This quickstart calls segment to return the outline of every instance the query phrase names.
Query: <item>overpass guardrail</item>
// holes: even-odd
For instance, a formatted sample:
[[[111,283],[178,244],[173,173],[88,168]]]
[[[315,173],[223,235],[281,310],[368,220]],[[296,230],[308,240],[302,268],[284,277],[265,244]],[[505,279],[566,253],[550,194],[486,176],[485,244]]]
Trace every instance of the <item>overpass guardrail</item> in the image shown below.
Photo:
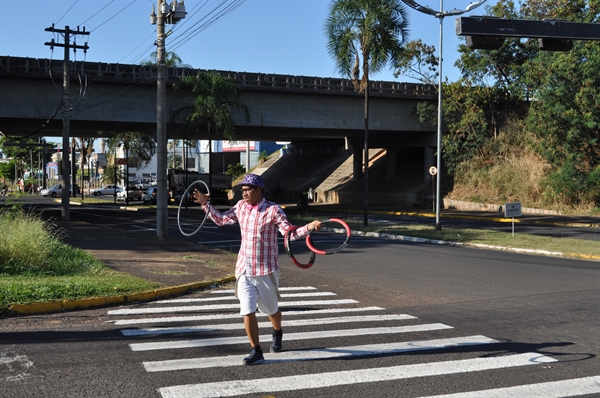
[[[214,71],[233,80],[242,89],[307,90],[324,92],[362,95],[355,90],[352,80],[341,78],[301,76],[260,73],[225,71]],[[156,66],[128,64],[116,64],[97,62],[73,61],[69,65],[72,78],[85,74],[90,81],[141,82],[155,85],[157,77],[157,70]],[[45,77],[52,75],[55,79],[63,74],[63,60],[57,60],[4,56],[0,56],[0,76]],[[369,95],[374,95],[431,99],[437,98],[437,89],[434,85],[430,85],[402,82],[376,81],[370,81]],[[200,72],[211,72],[212,70],[171,67],[167,69],[167,81],[174,84],[180,77],[194,75]]]

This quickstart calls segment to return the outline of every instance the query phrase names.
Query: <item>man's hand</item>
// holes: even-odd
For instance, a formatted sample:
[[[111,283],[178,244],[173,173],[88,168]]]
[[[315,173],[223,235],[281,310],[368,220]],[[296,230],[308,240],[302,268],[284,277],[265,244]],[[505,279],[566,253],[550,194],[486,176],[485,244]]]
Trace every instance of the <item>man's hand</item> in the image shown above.
[[[319,231],[322,228],[323,224],[322,222],[318,220],[315,220],[313,221],[307,225],[308,229],[311,230]]]
[[[195,199],[194,202],[199,204],[204,205],[206,204],[210,196],[210,194],[204,194],[198,190],[196,188],[193,193],[194,199]]]

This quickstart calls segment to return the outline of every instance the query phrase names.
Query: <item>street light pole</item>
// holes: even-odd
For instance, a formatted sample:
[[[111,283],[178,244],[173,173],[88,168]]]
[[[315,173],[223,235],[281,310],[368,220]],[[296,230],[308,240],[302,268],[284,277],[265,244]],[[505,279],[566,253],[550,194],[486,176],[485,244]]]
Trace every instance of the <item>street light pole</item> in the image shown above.
[[[436,178],[436,190],[435,195],[436,199],[435,210],[436,215],[435,230],[441,230],[440,214],[441,202],[440,186],[441,174],[441,161],[442,139],[442,82],[443,76],[442,72],[443,60],[443,21],[446,16],[456,16],[472,10],[482,5],[487,0],[482,0],[477,2],[471,3],[463,10],[454,9],[449,11],[443,11],[443,0],[440,0],[440,8],[438,12],[428,7],[422,6],[412,0],[402,0],[405,4],[418,11],[438,18],[440,23],[439,32],[439,64],[438,87],[438,106],[437,129],[437,158],[436,165],[437,169]]]
[[[170,9],[165,0],[159,0],[158,9],[156,14],[153,6],[150,22],[157,25],[157,59],[157,129],[156,133],[157,149],[157,228],[157,239],[164,240],[168,238],[168,198],[167,194],[168,190],[167,177],[167,147],[166,114],[167,105],[166,96],[166,57],[165,39],[172,32],[165,33],[165,24],[174,24],[185,17],[185,8],[182,0],[178,3],[174,0]]]

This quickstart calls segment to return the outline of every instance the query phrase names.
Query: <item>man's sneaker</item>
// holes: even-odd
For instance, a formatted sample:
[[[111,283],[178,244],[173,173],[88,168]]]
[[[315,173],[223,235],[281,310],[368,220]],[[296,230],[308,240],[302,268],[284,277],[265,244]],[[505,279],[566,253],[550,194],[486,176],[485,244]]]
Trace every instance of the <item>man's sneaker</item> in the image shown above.
[[[270,352],[272,353],[276,353],[281,351],[282,349],[282,333],[281,329],[278,333],[274,332],[272,336],[272,343],[270,347]]]
[[[264,362],[264,358],[263,353],[261,349],[257,347],[258,348],[253,348],[249,356],[245,358],[244,357],[243,364],[246,365],[253,365],[258,364]]]

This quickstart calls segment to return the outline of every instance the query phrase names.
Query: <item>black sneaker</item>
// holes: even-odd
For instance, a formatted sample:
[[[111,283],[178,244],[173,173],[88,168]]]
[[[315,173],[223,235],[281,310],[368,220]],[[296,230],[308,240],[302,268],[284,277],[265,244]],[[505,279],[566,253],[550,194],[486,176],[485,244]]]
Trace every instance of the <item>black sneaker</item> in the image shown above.
[[[253,365],[258,364],[264,362],[264,358],[262,350],[259,348],[253,348],[249,356],[245,358],[244,357],[243,364],[246,365]]]
[[[272,343],[270,347],[270,352],[272,353],[276,353],[281,351],[282,349],[282,333],[280,330],[278,334],[274,332],[272,336]]]

